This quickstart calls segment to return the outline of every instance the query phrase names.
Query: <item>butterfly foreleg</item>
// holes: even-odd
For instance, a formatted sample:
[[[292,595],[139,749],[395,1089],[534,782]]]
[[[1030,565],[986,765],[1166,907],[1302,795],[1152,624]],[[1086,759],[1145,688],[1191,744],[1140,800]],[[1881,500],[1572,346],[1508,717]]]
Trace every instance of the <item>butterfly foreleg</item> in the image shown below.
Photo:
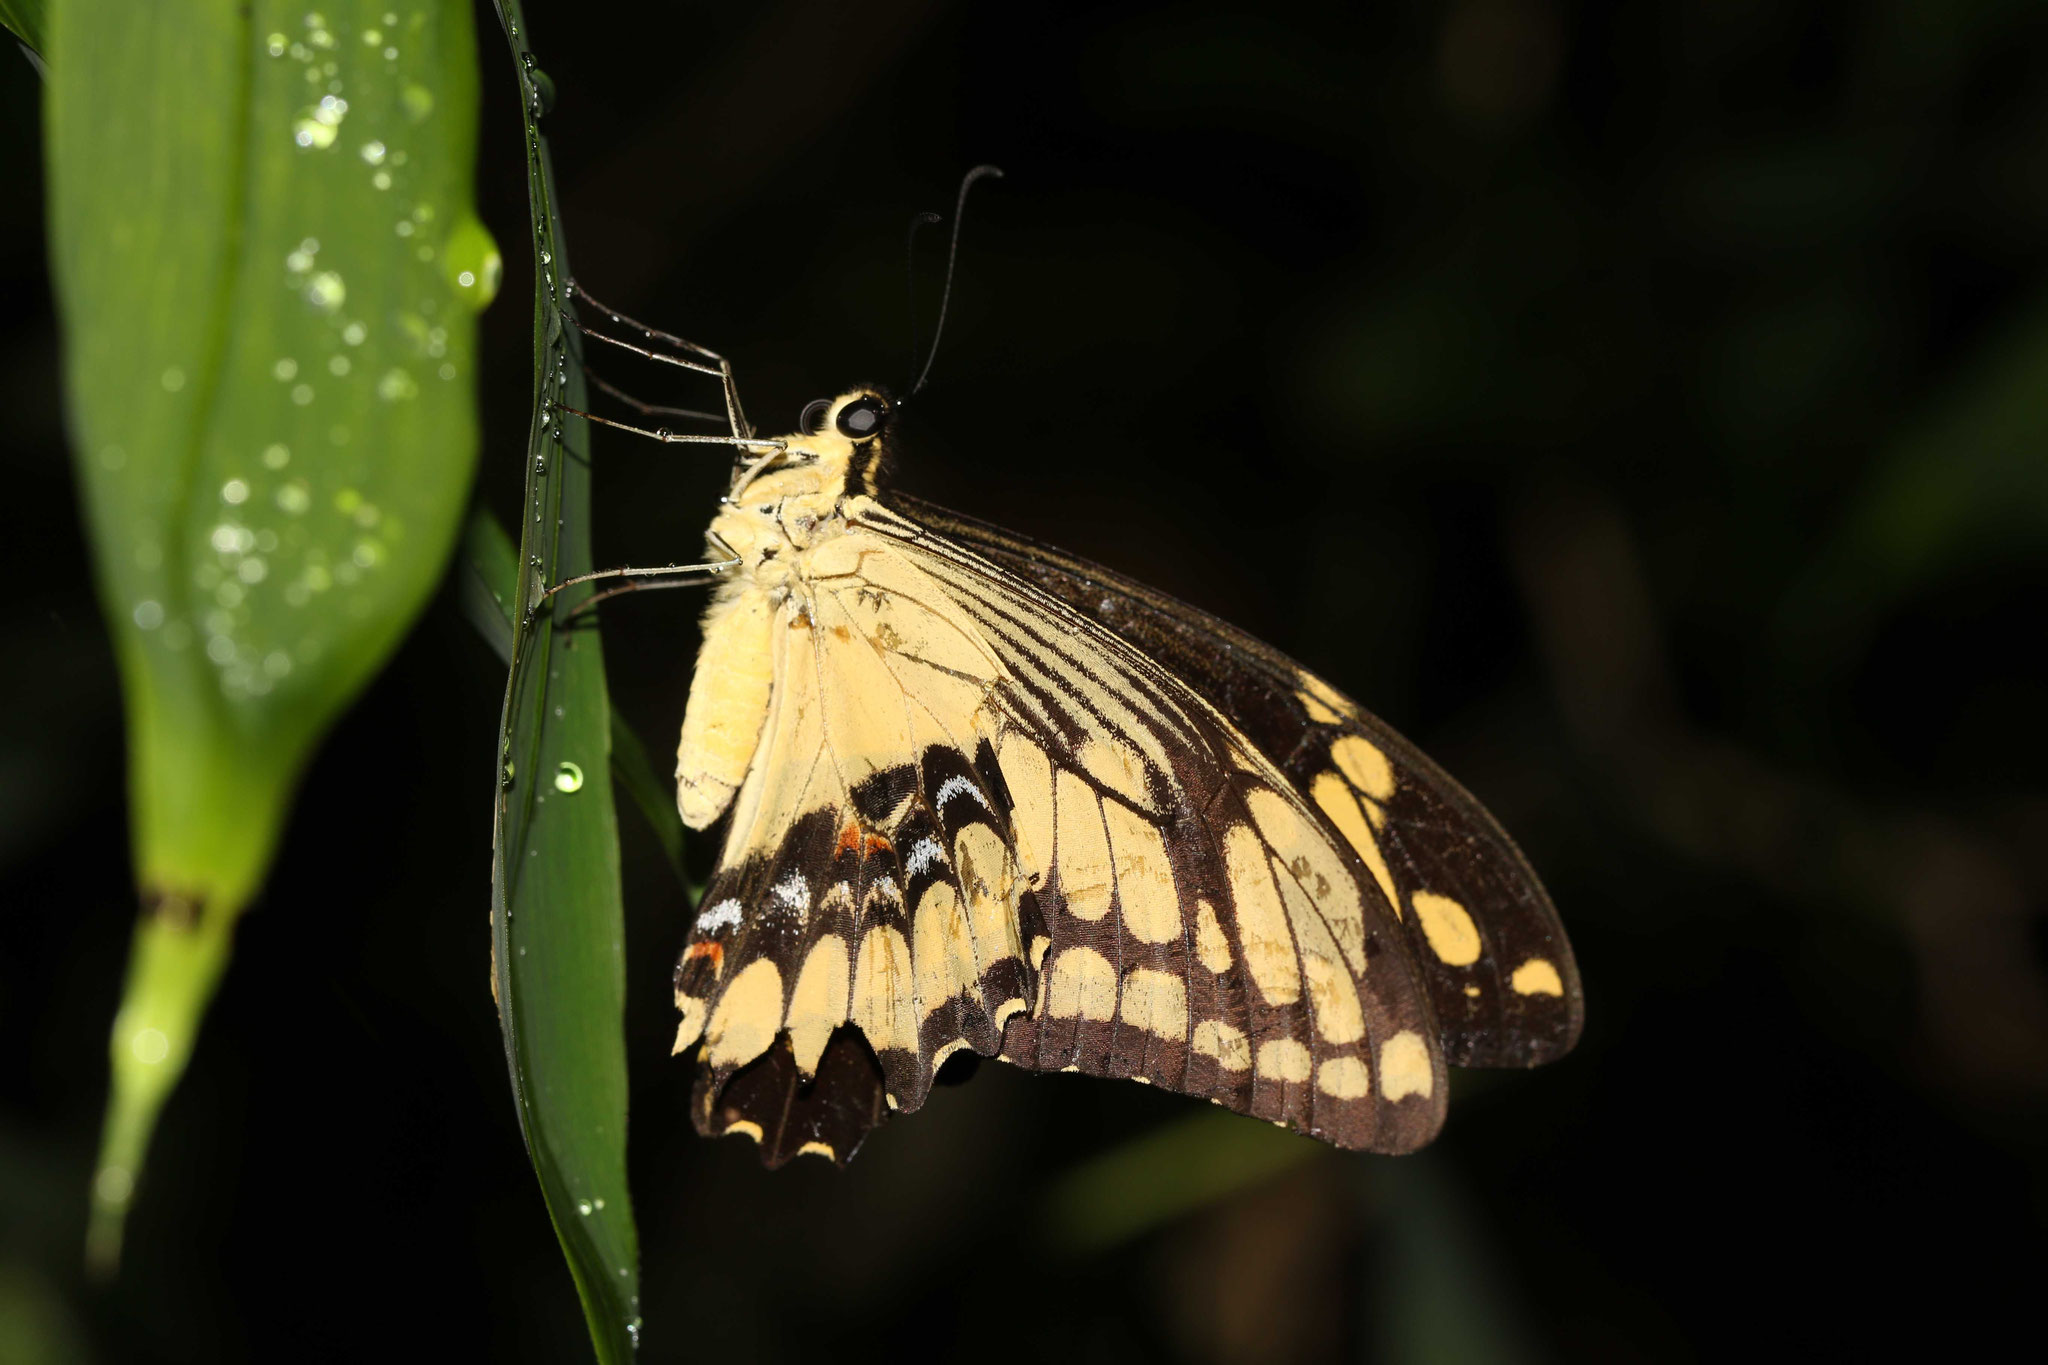
[[[720,378],[731,432],[735,438],[751,437],[754,431],[743,413],[730,361],[710,348],[649,326],[618,312],[594,297],[579,282],[569,282],[575,297],[588,304],[612,323],[640,334],[643,345],[597,330],[564,311],[564,318],[585,336],[662,363]],[[696,357],[692,359],[654,349],[658,345]]]

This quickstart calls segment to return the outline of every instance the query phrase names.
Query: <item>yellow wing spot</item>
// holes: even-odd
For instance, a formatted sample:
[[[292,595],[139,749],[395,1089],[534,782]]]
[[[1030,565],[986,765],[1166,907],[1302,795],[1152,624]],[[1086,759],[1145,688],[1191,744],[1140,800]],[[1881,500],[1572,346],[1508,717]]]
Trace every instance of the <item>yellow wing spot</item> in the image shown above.
[[[912,967],[909,947],[901,932],[892,926],[879,926],[869,930],[861,944],[855,964],[851,1017],[877,1052],[892,1047],[913,1051],[917,1050],[917,1023],[911,989]]]
[[[948,1059],[957,1052],[968,1047],[968,1041],[964,1038],[957,1038],[941,1046],[934,1051],[931,1063],[931,1069],[935,1074]]]
[[[1110,838],[1123,923],[1141,941],[1158,944],[1173,941],[1181,936],[1182,927],[1179,900],[1164,840],[1157,826],[1116,802],[1104,802],[1103,809]]]
[[[1443,963],[1453,966],[1468,966],[1479,959],[1481,942],[1477,928],[1466,908],[1453,899],[1425,891],[1418,891],[1410,898],[1431,949]]]
[[[1057,773],[1057,860],[1061,887],[1070,913],[1082,919],[1097,920],[1106,914],[1110,905],[1113,874],[1098,799],[1084,781],[1064,769]]]
[[[1196,902],[1196,947],[1200,962],[1210,973],[1220,975],[1230,967],[1232,961],[1228,942],[1220,926],[1214,905],[1205,897]]]
[[[1260,1045],[1257,1055],[1257,1073],[1261,1077],[1289,1082],[1307,1081],[1311,1073],[1312,1060],[1308,1049],[1301,1043],[1292,1039],[1274,1039]]]
[[[967,898],[967,927],[972,932],[974,957],[984,970],[1000,958],[1021,956],[1016,917],[1010,908],[1015,875],[1008,848],[991,827],[975,822],[963,827],[955,844],[955,865]]]
[[[1420,1035],[1410,1030],[1403,1030],[1390,1038],[1381,1046],[1379,1064],[1381,1093],[1388,1101],[1397,1101],[1410,1094],[1429,1098],[1433,1091],[1433,1071],[1427,1046]]]
[[[1396,783],[1390,764],[1382,751],[1361,736],[1349,733],[1331,745],[1331,760],[1358,789],[1377,800],[1385,801],[1393,795]]]
[[[1165,1039],[1179,1041],[1186,1037],[1187,1021],[1186,993],[1182,981],[1171,973],[1149,968],[1136,968],[1125,976],[1118,1016],[1126,1023]]]
[[[831,1145],[820,1141],[811,1141],[803,1144],[798,1150],[798,1155],[809,1155],[820,1156],[829,1161],[836,1161],[836,1151]]]
[[[1351,704],[1320,678],[1303,670],[1297,676],[1298,692],[1305,704],[1312,698],[1320,702],[1327,711],[1339,719],[1351,708]]]
[[[1311,797],[1359,855],[1398,917],[1402,911],[1402,903],[1372,828],[1361,814],[1360,806],[1346,780],[1335,772],[1324,772],[1317,776],[1311,787]]]
[[[752,962],[732,980],[713,1011],[705,1032],[706,1060],[714,1066],[745,1064],[766,1050],[780,1027],[783,1015],[782,977],[775,963],[765,958]]]
[[[1146,777],[1146,764],[1138,753],[1126,743],[1112,737],[1099,735],[1089,738],[1081,747],[1078,756],[1082,768],[1105,788],[1143,807],[1150,808],[1151,800]]]
[[[1021,998],[1012,998],[997,1006],[992,1015],[994,1030],[1000,1035],[1009,1019],[1026,1011],[1028,1002]]]
[[[1248,825],[1235,825],[1224,836],[1226,864],[1233,893],[1236,924],[1246,966],[1267,1002],[1276,1005],[1292,1004],[1299,999],[1300,985],[1293,944],[1260,840]]]
[[[1481,988],[1475,984],[1467,984],[1464,988],[1465,995],[1470,998],[1479,998],[1482,993]]]
[[[1370,1081],[1367,1067],[1362,1060],[1354,1056],[1342,1056],[1328,1059],[1317,1069],[1317,1086],[1323,1093],[1337,1099],[1355,1099],[1363,1097],[1370,1092]]]
[[[822,935],[808,954],[791,994],[786,1021],[794,1058],[801,1075],[811,1077],[833,1030],[846,1019],[849,1000],[849,956],[845,939],[835,934]]]
[[[1245,1071],[1251,1067],[1251,1052],[1247,1037],[1241,1030],[1218,1020],[1204,1020],[1196,1024],[1192,1037],[1192,1047],[1196,1054],[1214,1058],[1222,1069],[1235,1072]]]
[[[749,1120],[737,1120],[726,1126],[721,1136],[742,1135],[750,1138],[758,1144],[763,1141],[763,1131],[759,1124]]]
[[[1302,960],[1307,978],[1318,1031],[1325,1040],[1334,1043],[1349,1043],[1363,1037],[1365,1029],[1360,1002],[1348,972],[1342,963],[1320,953],[1304,951]]]
[[[1313,722],[1328,724],[1342,724],[1343,717],[1313,692],[1303,689],[1296,692],[1296,696]]]
[[[1052,863],[1054,841],[1054,809],[1052,769],[1044,750],[1013,732],[1004,738],[998,762],[1013,802],[1011,822],[1018,862],[1027,873],[1044,873]]]
[[[1561,977],[1554,964],[1544,958],[1531,958],[1515,970],[1510,979],[1510,986],[1518,993],[1524,995],[1540,994],[1560,997],[1565,993]]]
[[[1365,971],[1363,907],[1359,885],[1345,866],[1325,830],[1279,792],[1262,787],[1248,793],[1245,800],[1257,825],[1293,880],[1314,902],[1315,910],[1355,972]]]
[[[919,901],[914,921],[913,960],[918,1003],[927,1018],[958,992],[974,989],[979,977],[972,941],[953,886],[939,881],[928,886]]]
[[[683,995],[679,992],[676,997],[676,1004],[682,1016],[673,1050],[673,1054],[681,1054],[696,1044],[703,1033],[707,1017],[707,1002],[702,998]]]
[[[1103,955],[1092,948],[1077,946],[1066,949],[1053,961],[1046,1007],[1049,1016],[1107,1022],[1114,1016],[1117,1000],[1117,978],[1113,967]]]

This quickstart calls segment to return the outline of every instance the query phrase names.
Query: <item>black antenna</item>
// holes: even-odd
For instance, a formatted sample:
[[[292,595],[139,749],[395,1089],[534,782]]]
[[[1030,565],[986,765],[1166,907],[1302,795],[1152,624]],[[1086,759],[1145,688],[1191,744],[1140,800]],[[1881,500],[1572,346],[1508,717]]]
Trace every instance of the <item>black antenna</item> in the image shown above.
[[[950,293],[958,250],[962,218],[967,195],[973,184],[980,179],[991,176],[1001,179],[1003,172],[993,165],[983,164],[973,168],[963,177],[957,197],[946,273],[940,308],[930,349],[927,353],[923,369],[906,397],[913,396],[922,389],[927,378],[941,337],[950,299]]]
[[[909,225],[906,242],[906,295],[910,325],[909,356],[909,371],[914,372],[918,365],[917,322],[917,312],[915,302],[914,245],[919,230],[923,225],[942,222],[941,216],[931,211],[921,211],[913,216]]]

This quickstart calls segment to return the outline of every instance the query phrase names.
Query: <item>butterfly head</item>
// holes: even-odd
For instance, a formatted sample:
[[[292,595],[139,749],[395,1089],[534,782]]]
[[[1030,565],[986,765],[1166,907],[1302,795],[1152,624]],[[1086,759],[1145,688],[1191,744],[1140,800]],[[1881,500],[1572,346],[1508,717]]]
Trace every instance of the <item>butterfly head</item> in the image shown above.
[[[803,409],[799,432],[777,439],[781,448],[766,457],[743,458],[735,473],[730,501],[741,506],[773,505],[789,498],[819,499],[829,505],[846,495],[871,495],[890,446],[889,431],[897,406],[880,386],[861,385],[828,399],[815,400]]]

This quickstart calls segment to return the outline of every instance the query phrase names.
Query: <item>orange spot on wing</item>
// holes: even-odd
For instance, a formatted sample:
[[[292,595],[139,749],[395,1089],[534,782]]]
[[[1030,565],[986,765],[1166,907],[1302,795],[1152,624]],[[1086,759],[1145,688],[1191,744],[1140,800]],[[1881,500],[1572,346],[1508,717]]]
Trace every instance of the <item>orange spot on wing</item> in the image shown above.
[[[689,945],[683,954],[683,961],[687,963],[698,958],[709,958],[714,977],[721,975],[724,946],[717,941],[700,941]]]
[[[865,837],[862,849],[865,856],[873,856],[879,853],[887,853],[893,851],[893,846],[887,838],[877,834],[870,834]]]
[[[862,836],[857,824],[850,822],[840,833],[834,854],[860,850]]]

